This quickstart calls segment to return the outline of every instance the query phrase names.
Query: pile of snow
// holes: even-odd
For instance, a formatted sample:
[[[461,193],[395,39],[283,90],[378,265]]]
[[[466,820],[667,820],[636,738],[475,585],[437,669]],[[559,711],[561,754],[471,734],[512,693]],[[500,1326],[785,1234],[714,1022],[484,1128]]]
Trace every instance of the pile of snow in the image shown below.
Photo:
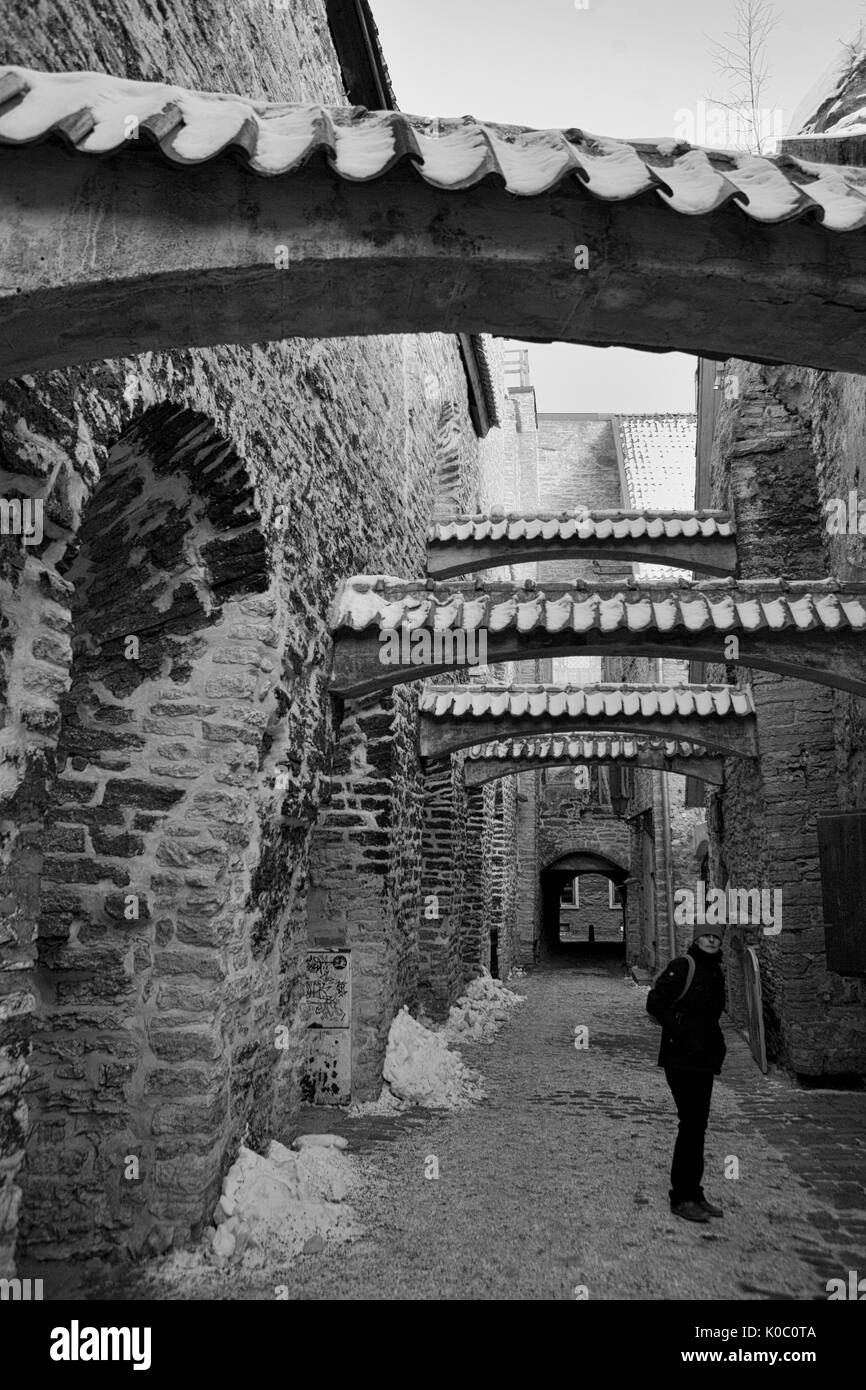
[[[450,1109],[464,1108],[484,1096],[481,1074],[465,1065],[448,1046],[491,1040],[514,1006],[523,1002],[523,998],[486,973],[473,981],[451,1010],[446,1025],[438,1027],[423,1016],[416,1020],[404,1006],[392,1022],[384,1066],[384,1083],[378,1100],[351,1104],[348,1113],[352,1116],[386,1116],[399,1113],[411,1105]]]
[[[444,1035],[425,1028],[412,1017],[404,1005],[392,1022],[384,1066],[384,1077],[394,1095],[407,1103],[435,1108],[458,1109],[468,1106],[484,1095],[480,1074],[466,1067],[460,1059],[449,1050]]]
[[[510,1009],[522,1002],[524,998],[492,978],[488,973],[473,980],[464,994],[451,1009],[444,1031],[447,1040],[457,1045],[478,1042],[489,1042],[494,1037],[502,1023],[507,1020]]]
[[[402,1113],[407,1107],[405,1103],[396,1096],[386,1082],[382,1087],[379,1097],[375,1100],[351,1103],[346,1113],[351,1117],[378,1116],[387,1116]]]
[[[352,1162],[341,1152],[347,1141],[334,1135],[306,1135],[294,1140],[295,1152],[273,1140],[264,1157],[243,1146],[225,1178],[209,1235],[213,1257],[222,1266],[239,1264],[246,1269],[258,1269],[285,1263],[303,1250],[321,1249],[326,1238],[344,1240],[359,1234],[353,1211],[343,1203],[353,1184]]]

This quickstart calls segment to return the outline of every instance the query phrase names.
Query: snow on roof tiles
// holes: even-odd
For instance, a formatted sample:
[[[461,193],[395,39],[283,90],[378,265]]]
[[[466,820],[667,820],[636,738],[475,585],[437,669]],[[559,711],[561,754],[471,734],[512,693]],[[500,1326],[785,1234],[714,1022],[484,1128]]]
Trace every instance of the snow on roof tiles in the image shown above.
[[[517,738],[474,745],[466,750],[466,756],[472,760],[523,761],[533,760],[614,761],[634,760],[643,753],[654,753],[669,759],[680,758],[711,757],[715,756],[707,746],[680,739],[666,740],[637,736],[578,736],[549,736],[532,739]]]
[[[339,177],[363,181],[380,177],[400,161],[409,160],[425,182],[447,190],[466,189],[492,176],[517,196],[536,196],[573,177],[598,199],[622,201],[651,191],[682,215],[702,215],[734,201],[751,220],[772,224],[811,214],[833,231],[849,231],[866,226],[866,200],[856,170],[833,166],[814,166],[791,157],[765,159],[740,152],[698,149],[672,140],[630,142],[598,136],[582,130],[535,130],[479,122],[472,118],[425,118],[394,111],[371,113],[360,107],[333,108],[254,101],[239,95],[193,91],[170,84],[141,82],[93,72],[46,73],[15,66],[0,67],[0,144],[30,144],[56,135],[77,152],[102,154],[153,142],[175,164],[197,164],[231,151],[253,172],[267,177],[295,173],[316,153],[323,153]]]
[[[642,508],[689,509],[693,504],[695,491],[696,449],[696,416],[684,414],[655,414],[651,415],[620,415],[617,420],[627,495],[632,506]],[[641,565],[637,567],[637,576],[647,579],[676,579],[684,572],[668,565]]]
[[[387,576],[354,576],[341,586],[332,617],[332,631],[400,630],[401,626],[442,631],[451,629],[558,633],[564,631],[673,631],[737,633],[790,629],[802,632],[847,629],[866,632],[866,583],[841,584],[833,579],[806,581],[716,579],[701,582],[609,584],[548,585],[537,589],[500,581],[476,586],[401,580]]]
[[[446,687],[427,684],[422,689],[419,699],[419,711],[431,719],[525,717],[604,718],[614,720],[622,716],[724,718],[737,720],[755,714],[751,693],[745,688],[724,685],[657,685],[597,684],[585,687],[545,685],[458,685]]]
[[[734,533],[729,514],[721,511],[667,510],[580,510],[558,513],[542,512],[477,515],[459,515],[431,527],[427,538],[432,542],[500,540],[569,540],[576,536],[582,540],[597,539],[636,540],[644,537],[657,538],[731,537]]]
[[[665,508],[687,511],[693,507],[695,480],[696,416],[689,414],[658,414],[654,415],[622,415],[618,417],[619,431],[629,502],[633,507],[642,509]]]

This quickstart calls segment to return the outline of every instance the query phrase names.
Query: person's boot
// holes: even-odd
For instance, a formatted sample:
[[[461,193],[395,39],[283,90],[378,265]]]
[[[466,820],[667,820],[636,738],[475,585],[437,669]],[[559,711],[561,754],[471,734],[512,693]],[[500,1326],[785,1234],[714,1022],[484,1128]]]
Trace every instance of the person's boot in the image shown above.
[[[683,1219],[698,1223],[709,1223],[710,1215],[701,1204],[695,1201],[685,1201],[677,1204],[671,1203],[671,1213]]]
[[[722,1209],[708,1200],[703,1193],[699,1199],[698,1204],[710,1217],[721,1218],[724,1214]]]

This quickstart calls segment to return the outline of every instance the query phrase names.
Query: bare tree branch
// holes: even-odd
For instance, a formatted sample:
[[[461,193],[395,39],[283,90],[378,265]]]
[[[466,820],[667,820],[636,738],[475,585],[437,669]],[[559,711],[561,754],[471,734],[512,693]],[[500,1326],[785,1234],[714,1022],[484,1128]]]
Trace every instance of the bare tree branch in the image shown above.
[[[728,88],[726,101],[708,95],[707,99],[723,109],[736,113],[743,125],[745,147],[755,154],[763,153],[765,141],[762,100],[771,75],[767,54],[768,41],[779,22],[779,17],[769,0],[735,0],[735,30],[724,34],[723,39],[728,41],[709,39],[711,56],[720,75],[725,78]]]

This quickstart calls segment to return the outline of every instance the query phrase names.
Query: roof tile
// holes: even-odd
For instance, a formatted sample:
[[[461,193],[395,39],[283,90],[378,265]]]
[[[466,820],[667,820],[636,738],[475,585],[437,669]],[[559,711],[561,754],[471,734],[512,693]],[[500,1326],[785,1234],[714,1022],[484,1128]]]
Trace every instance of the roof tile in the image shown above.
[[[635,581],[631,584],[549,585],[536,589],[500,581],[463,588],[457,584],[402,580],[387,576],[353,576],[341,587],[332,617],[332,630],[362,632],[372,629],[398,631],[404,622],[411,631],[419,628],[530,632],[648,631],[671,632],[680,628],[690,632],[748,633],[769,630],[811,631],[816,629],[866,631],[866,582],[840,584],[835,578],[807,581],[717,579],[674,583]]]
[[[717,756],[707,746],[680,739],[665,740],[643,736],[578,736],[565,735],[534,738],[518,738],[475,745],[466,750],[466,756],[472,760],[518,761],[568,759],[576,761],[605,760],[627,761],[636,759],[641,753],[651,752],[667,758],[710,758]]]
[[[497,540],[517,541],[540,534],[547,540],[570,540],[576,533],[580,539],[639,539],[646,535],[657,538],[663,535],[668,539],[721,536],[727,538],[734,534],[729,513],[718,511],[667,510],[601,510],[591,511],[581,510],[560,513],[534,512],[500,517],[496,515],[459,515],[431,527],[427,537],[431,543]]]
[[[254,101],[239,95],[197,92],[166,83],[141,82],[93,72],[45,73],[13,65],[0,68],[6,100],[0,111],[0,143],[29,144],[56,135],[80,153],[102,154],[138,144],[127,133],[127,117],[137,116],[140,130],[175,164],[198,164],[231,150],[255,173],[269,177],[295,173],[315,154],[323,152],[340,178],[362,182],[385,175],[398,161],[405,161],[425,182],[448,191],[468,188],[488,177],[499,179],[510,193],[524,197],[541,195],[567,179],[577,179],[599,200],[623,201],[652,191],[679,214],[708,214],[732,201],[754,222],[778,223],[810,213],[836,232],[866,227],[866,201],[846,167],[818,166],[788,156],[767,158],[728,151],[701,150],[670,140],[638,143],[611,139],[580,130],[531,130],[461,119],[424,118],[393,111],[371,113],[361,107],[333,108]]]
[[[728,717],[738,719],[755,714],[751,692],[742,687],[686,685],[679,686],[598,684],[589,686],[507,686],[483,685],[440,687],[427,684],[422,689],[419,699],[419,711],[435,719],[470,716],[474,718],[499,717],[561,717],[616,718],[622,715],[697,716],[701,718]]]

